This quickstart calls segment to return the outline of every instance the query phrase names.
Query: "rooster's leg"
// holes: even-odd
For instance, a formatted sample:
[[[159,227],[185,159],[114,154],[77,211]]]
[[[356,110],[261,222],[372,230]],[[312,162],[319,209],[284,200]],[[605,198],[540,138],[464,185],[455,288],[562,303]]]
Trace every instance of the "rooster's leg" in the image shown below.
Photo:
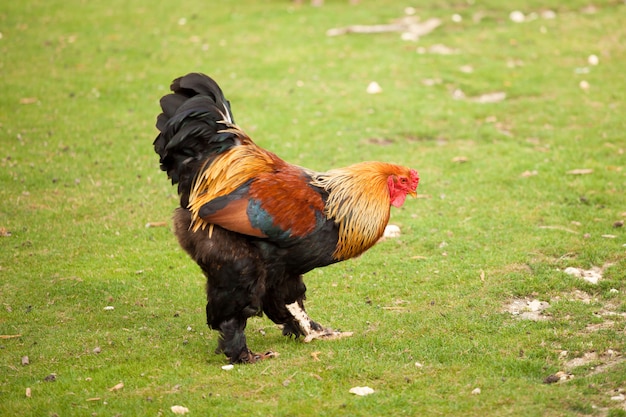
[[[266,288],[266,290],[263,301],[263,310],[267,317],[276,323],[283,326],[283,334],[287,336],[303,336],[305,342],[309,342],[314,339],[323,338],[330,339],[350,336],[353,334],[345,331],[344,333],[327,328],[309,318],[304,308],[304,304],[306,288],[301,275],[295,275],[275,286]]]
[[[353,332],[343,332],[334,330],[329,328],[325,328],[316,322],[310,319],[305,310],[302,302],[297,301],[293,303],[285,306],[292,316],[295,323],[299,328],[300,332],[304,335],[304,342],[307,343],[315,339],[335,339],[352,336]]]
[[[245,333],[244,333],[247,319],[234,318],[221,323],[219,328],[220,336],[216,353],[224,353],[231,363],[253,363],[265,359],[276,356],[272,351],[262,354],[258,354],[253,352],[247,347]]]

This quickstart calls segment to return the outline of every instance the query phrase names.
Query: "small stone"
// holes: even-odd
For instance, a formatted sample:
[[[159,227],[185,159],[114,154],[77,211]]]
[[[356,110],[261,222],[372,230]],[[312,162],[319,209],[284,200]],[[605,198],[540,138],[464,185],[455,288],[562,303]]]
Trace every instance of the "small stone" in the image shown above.
[[[227,364],[229,365],[225,365],[221,367],[224,370],[229,371],[233,369],[234,369],[234,365],[232,364]]]
[[[175,414],[181,414],[179,415],[187,414],[189,411],[190,410],[186,407],[178,405],[176,405],[171,407],[171,411]]]
[[[370,94],[378,94],[382,92],[383,91],[381,86],[375,81],[371,81],[366,90],[367,93]]]
[[[101,353],[101,348],[98,346],[94,348],[93,351],[94,354],[98,354]]]
[[[364,387],[357,386],[350,389],[349,392],[358,396],[364,396],[372,394],[375,392],[372,388],[366,386]]]
[[[472,390],[471,394],[473,395],[477,395],[481,394],[481,389],[479,388],[474,388],[476,389]]]
[[[21,363],[23,366],[28,365],[29,365],[29,357],[27,356],[23,356],[21,359]]]
[[[385,227],[383,237],[388,238],[396,238],[400,236],[401,235],[401,231],[399,227],[396,225],[390,224]]]
[[[595,66],[599,64],[599,59],[597,55],[593,54],[588,56],[588,63],[593,66]]]
[[[525,16],[523,12],[519,11],[512,11],[509,16],[510,20],[516,23],[520,23],[525,21]]]

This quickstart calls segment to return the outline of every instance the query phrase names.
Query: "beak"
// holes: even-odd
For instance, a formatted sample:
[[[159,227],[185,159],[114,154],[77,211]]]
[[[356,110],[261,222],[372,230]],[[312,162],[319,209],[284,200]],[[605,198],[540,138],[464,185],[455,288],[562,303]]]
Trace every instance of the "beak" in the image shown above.
[[[412,196],[414,198],[418,197],[417,196],[417,192],[415,191],[409,191],[408,194]]]

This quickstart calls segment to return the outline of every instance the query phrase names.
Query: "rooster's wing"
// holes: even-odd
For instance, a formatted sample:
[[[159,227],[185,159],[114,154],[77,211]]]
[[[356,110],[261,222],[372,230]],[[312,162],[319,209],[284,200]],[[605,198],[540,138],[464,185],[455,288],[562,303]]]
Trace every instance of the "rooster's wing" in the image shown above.
[[[216,177],[211,183],[210,193],[197,192],[192,194],[190,207],[195,216],[195,228],[205,227],[210,224],[214,224],[237,233],[268,239],[277,243],[285,242],[304,237],[318,229],[327,220],[324,214],[325,192],[321,189],[311,185],[309,175],[300,168],[287,164],[281,160],[275,159],[262,169],[253,170],[256,174],[252,175],[247,168],[237,174],[242,177],[237,180]],[[208,170],[217,169],[221,161],[215,161]],[[234,183],[238,186],[230,192]],[[201,184],[196,189],[203,189]]]

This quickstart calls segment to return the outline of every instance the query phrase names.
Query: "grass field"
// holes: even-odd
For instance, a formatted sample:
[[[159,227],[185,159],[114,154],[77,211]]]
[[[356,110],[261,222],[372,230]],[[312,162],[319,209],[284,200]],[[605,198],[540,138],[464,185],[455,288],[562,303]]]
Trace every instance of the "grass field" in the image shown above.
[[[622,225],[626,218],[626,5],[618,0],[522,1],[369,1],[327,0],[321,8],[286,0],[159,3],[144,1],[33,0],[0,4],[0,416],[168,416],[175,405],[187,407],[191,416],[626,416],[626,236]],[[214,76],[230,99],[237,122],[261,145],[292,163],[322,170],[374,158],[410,166],[420,171],[419,197],[391,214],[403,235],[380,243],[362,257],[307,274],[308,311],[324,325],[355,332],[352,338],[307,344],[285,338],[266,317],[249,320],[247,335],[252,350],[280,352],[278,358],[225,371],[226,358],[213,353],[218,338],[204,323],[204,279],[198,267],[181,251],[171,230],[171,214],[178,200],[152,149],[159,98],[167,92],[171,79],[195,70]],[[416,41],[403,40],[400,32],[327,36],[327,29],[390,23],[408,13],[426,19],[441,18],[441,25]],[[566,268],[595,269],[603,276],[596,284],[564,272]],[[364,398],[348,393],[355,386],[371,386],[375,393]],[[377,95],[365,92],[373,80],[383,88]],[[144,227],[149,222],[166,222],[166,227]]]

